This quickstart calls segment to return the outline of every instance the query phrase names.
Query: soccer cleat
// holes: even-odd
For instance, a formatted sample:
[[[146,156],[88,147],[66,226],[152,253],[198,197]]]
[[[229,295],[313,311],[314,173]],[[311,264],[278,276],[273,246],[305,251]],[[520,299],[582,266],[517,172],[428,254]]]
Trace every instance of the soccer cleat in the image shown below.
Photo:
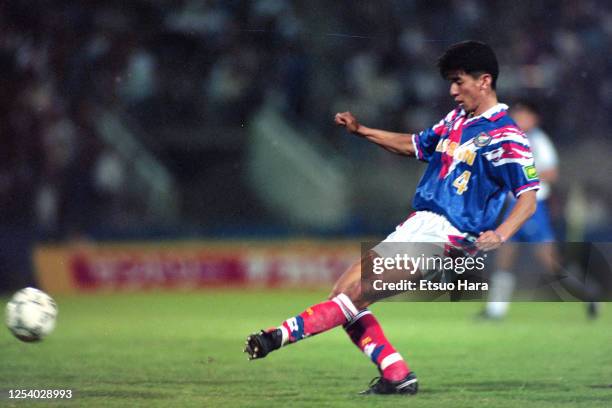
[[[394,382],[387,380],[382,377],[377,377],[372,380],[367,390],[360,392],[361,395],[370,394],[406,394],[413,395],[418,392],[418,380],[415,374],[411,372],[402,380]]]
[[[600,306],[599,302],[594,302],[592,301],[587,303],[587,317],[590,319],[595,319],[598,317],[599,313]]]
[[[265,357],[268,353],[281,347],[282,339],[282,333],[280,329],[274,328],[267,331],[262,330],[258,333],[254,333],[248,336],[245,342],[245,347],[243,351],[248,354],[248,359],[251,360]]]
[[[501,321],[504,319],[504,315],[495,315],[491,313],[490,314],[487,310],[483,310],[474,316],[475,320],[480,321]]]

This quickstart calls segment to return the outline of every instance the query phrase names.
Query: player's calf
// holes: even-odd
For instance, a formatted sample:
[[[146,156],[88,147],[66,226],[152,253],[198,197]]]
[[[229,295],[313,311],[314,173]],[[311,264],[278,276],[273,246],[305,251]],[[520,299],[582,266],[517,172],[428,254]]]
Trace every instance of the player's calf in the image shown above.
[[[252,359],[263,358],[272,351],[285,345],[294,343],[305,338],[328,330],[344,324],[357,315],[357,310],[350,299],[345,294],[340,294],[329,300],[310,307],[300,314],[285,321],[277,328],[252,334],[247,337],[246,344],[244,351]]]
[[[366,309],[359,312],[351,321],[344,325],[345,330],[354,344],[376,365],[382,377],[385,381],[393,383],[401,380],[411,373],[410,369],[403,358],[397,351],[385,335],[382,328],[375,317],[369,310]]]

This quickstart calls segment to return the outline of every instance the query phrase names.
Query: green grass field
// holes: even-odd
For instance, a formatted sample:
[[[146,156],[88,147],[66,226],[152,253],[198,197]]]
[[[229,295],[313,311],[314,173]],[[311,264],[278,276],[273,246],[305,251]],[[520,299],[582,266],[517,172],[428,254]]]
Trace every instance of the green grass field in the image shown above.
[[[309,339],[270,355],[266,359],[248,362],[242,351],[245,336],[253,330],[274,325],[322,298],[325,292],[259,292],[238,290],[177,294],[146,294],[100,295],[88,297],[57,297],[60,313],[57,330],[48,338],[39,344],[20,343],[6,330],[0,330],[0,406],[48,406],[203,407],[282,406],[395,407],[399,405],[414,407],[612,407],[612,308],[603,306],[601,319],[587,322],[583,305],[576,303],[513,304],[510,318],[502,322],[479,322],[472,318],[481,307],[480,303],[381,303],[373,307],[387,334],[420,377],[420,393],[414,397],[356,395],[377,373],[373,365],[349,341],[341,328]],[[73,400],[9,400],[8,389],[71,389],[75,394]]]

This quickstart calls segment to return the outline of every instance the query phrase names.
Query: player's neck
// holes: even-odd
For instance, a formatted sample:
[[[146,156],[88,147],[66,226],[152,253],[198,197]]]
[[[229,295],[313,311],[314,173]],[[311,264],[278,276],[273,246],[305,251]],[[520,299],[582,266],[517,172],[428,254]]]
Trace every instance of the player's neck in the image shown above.
[[[482,99],[482,101],[474,111],[470,113],[472,117],[478,116],[482,114],[494,106],[498,104],[498,102],[496,94],[492,94]]]

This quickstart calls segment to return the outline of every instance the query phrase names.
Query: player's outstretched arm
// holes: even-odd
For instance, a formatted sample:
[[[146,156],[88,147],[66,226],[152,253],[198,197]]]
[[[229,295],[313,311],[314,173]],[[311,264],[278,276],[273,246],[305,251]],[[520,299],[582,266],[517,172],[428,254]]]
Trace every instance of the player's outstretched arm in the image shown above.
[[[415,151],[412,140],[412,134],[399,133],[376,129],[369,128],[359,123],[352,113],[348,112],[344,112],[335,114],[335,123],[340,126],[344,126],[349,132],[365,138],[370,141],[394,153],[409,156],[415,156]]]
[[[520,195],[506,220],[494,230],[482,232],[476,242],[478,247],[485,251],[489,251],[498,247],[518,231],[523,224],[535,213],[537,204],[535,190],[531,190]]]

